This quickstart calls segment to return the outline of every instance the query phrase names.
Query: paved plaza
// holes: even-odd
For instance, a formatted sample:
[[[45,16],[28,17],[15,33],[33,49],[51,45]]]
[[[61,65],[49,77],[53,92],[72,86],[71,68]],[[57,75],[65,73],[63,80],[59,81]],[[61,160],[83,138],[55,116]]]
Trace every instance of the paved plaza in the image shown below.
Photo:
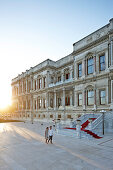
[[[39,121],[32,124],[29,122],[25,123],[21,122],[22,123],[10,123],[0,124],[0,170],[95,170],[113,170],[113,135],[110,134],[101,139],[78,139],[74,137],[71,137],[55,133],[54,132],[53,144],[46,144],[45,142],[44,135],[45,127],[52,125],[45,123],[42,125]]]

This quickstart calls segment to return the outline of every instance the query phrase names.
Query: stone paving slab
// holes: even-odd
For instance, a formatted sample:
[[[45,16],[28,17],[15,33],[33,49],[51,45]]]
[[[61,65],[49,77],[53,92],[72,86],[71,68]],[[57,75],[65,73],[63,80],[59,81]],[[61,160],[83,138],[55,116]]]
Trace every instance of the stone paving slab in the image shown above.
[[[44,133],[46,127],[52,125],[52,124],[43,123],[45,124],[41,125],[38,121],[33,124],[29,122],[26,123],[7,123],[2,125],[2,127],[0,123],[0,170],[57,170],[109,170],[113,170],[113,134],[106,135],[104,138],[100,139],[79,139],[62,135],[55,133],[53,139],[53,144],[45,144]]]

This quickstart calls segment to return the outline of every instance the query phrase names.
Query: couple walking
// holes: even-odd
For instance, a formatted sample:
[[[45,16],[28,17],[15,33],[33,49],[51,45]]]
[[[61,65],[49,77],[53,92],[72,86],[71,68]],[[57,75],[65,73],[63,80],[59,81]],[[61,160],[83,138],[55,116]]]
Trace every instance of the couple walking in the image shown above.
[[[46,143],[48,144],[50,140],[51,145],[52,144],[53,132],[52,126],[49,127],[51,128],[46,127],[45,134]]]

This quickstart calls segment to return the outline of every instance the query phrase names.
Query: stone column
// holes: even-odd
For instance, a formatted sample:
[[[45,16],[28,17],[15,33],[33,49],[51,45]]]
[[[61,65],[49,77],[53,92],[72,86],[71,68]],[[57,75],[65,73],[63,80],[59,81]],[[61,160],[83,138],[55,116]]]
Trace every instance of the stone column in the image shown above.
[[[26,111],[28,108],[28,102],[26,97]]]
[[[31,77],[31,90],[33,90],[33,77]]]
[[[47,71],[47,87],[49,87],[50,80],[49,79],[49,71]]]
[[[61,81],[64,82],[64,70],[62,70],[61,75]]]
[[[70,72],[70,79],[74,78],[72,77],[73,69],[71,65]]]
[[[111,65],[113,65],[113,40],[111,40],[111,53],[110,51],[111,55]]]
[[[64,110],[65,108],[65,88],[63,88],[63,101],[62,102]]]
[[[75,107],[79,106],[78,105],[78,96],[76,95],[78,95],[76,90],[75,93]]]
[[[33,82],[32,87],[33,89],[31,90],[35,90],[35,80],[33,80],[32,84]]]
[[[54,91],[54,110],[56,110],[56,91]]]
[[[85,69],[84,67],[85,71],[85,76],[87,76],[88,72],[88,66],[87,68],[88,64],[87,59],[85,59]]]
[[[34,117],[33,112],[33,96],[31,94],[30,104],[31,116],[31,122],[33,125],[33,115]]]
[[[96,54],[94,57],[94,74],[96,74]]]
[[[94,110],[96,110],[96,86],[94,89]]]
[[[109,57],[108,54],[109,53],[107,49],[105,52],[105,69],[108,69],[109,66],[108,61],[109,61],[108,58]]]
[[[83,110],[87,109],[86,108],[86,90],[84,88],[82,95],[83,93]]]
[[[75,59],[74,61],[74,78],[76,81],[77,77],[77,65]]]
[[[86,59],[83,59],[82,64],[82,76],[85,77],[86,73]]]
[[[18,98],[18,110],[20,110],[20,100]]]
[[[46,96],[46,108],[48,111],[49,103],[49,95],[47,91]]]
[[[36,91],[38,88],[38,84],[39,80],[37,78],[36,83]]]
[[[23,118],[23,99],[22,102],[22,111],[21,109],[22,115],[22,120]]]
[[[28,91],[28,80],[26,78],[26,94]]]
[[[72,91],[70,91],[70,106],[72,106]]]
[[[106,94],[106,98],[105,96],[106,100],[106,104],[108,105],[109,101],[109,91],[108,87],[109,85],[108,82],[105,90],[106,92],[105,91]]]
[[[41,105],[42,103],[41,108],[43,109],[44,106],[43,101],[43,97],[41,97]]]
[[[24,81],[22,81],[22,94],[24,91]]]
[[[38,109],[37,104],[37,97],[36,100],[36,111],[38,110],[37,107]]]
[[[75,97],[76,92],[75,87],[73,91],[74,95],[74,107],[76,107],[76,95]]]
[[[27,96],[26,99],[26,111],[25,116],[26,114],[26,118],[27,120],[27,115],[28,103]]]
[[[110,41],[108,44],[108,67],[112,66],[111,65],[111,57],[110,52],[111,54],[110,47]]]
[[[18,97],[20,93],[20,82],[19,80],[18,91]]]
[[[111,80],[111,104],[113,101],[113,80]]]
[[[42,77],[42,90],[44,87],[44,77]]]

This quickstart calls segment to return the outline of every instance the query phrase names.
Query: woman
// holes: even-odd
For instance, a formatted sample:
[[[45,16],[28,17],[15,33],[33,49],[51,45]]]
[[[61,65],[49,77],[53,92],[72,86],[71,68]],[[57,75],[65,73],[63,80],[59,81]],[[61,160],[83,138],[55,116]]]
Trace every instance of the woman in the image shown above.
[[[48,132],[49,128],[47,127],[46,126],[45,135],[46,142],[48,145]]]

